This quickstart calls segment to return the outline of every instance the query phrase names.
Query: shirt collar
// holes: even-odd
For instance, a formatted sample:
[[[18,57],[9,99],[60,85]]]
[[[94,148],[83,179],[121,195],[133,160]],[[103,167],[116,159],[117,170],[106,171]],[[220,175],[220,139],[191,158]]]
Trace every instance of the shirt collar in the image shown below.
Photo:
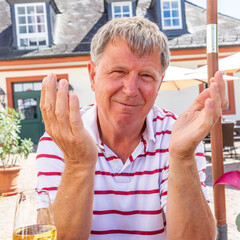
[[[103,147],[99,134],[97,122],[97,106],[95,103],[94,105],[83,108],[83,110],[81,110],[83,123],[84,123],[84,126],[88,131],[93,138],[97,145],[102,148]],[[153,109],[151,109],[146,118],[146,128],[143,133],[143,137],[146,141],[148,144],[150,140],[151,140],[155,142],[155,136],[153,126],[153,120],[154,116]]]
[[[96,143],[97,145],[101,146],[101,140],[99,134],[97,120],[97,107],[95,103],[94,105],[88,106],[81,109],[82,119],[84,126],[89,133],[92,137]]]
[[[146,118],[146,128],[144,132],[143,131],[143,135],[144,139],[148,142],[147,143],[151,140],[155,142],[155,136],[153,126],[153,120],[154,116],[153,109],[151,109]]]

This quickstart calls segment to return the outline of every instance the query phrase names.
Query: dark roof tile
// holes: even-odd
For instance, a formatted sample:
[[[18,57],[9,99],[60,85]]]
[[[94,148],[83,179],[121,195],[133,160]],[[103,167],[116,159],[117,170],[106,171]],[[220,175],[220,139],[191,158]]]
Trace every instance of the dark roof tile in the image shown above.
[[[57,16],[56,26],[54,40],[54,45],[48,48],[42,48],[35,50],[26,49],[25,51],[21,51],[11,48],[12,38],[11,20],[9,4],[4,0],[0,0],[0,16],[4,16],[0,22],[0,58],[17,58],[21,57],[28,58],[33,58],[68,55],[82,55],[89,54],[90,44],[92,37],[99,28],[101,26],[107,21],[107,14],[104,10],[104,0],[54,0],[60,12]],[[185,8],[187,29],[187,33],[177,37],[169,38],[169,44],[171,49],[178,49],[202,47],[206,47],[206,10],[191,3],[185,1]],[[219,46],[240,45],[240,21],[236,19],[220,14],[218,14],[219,32]],[[150,8],[151,0],[139,0],[137,7],[137,15],[146,17],[153,21],[154,21],[152,8]]]

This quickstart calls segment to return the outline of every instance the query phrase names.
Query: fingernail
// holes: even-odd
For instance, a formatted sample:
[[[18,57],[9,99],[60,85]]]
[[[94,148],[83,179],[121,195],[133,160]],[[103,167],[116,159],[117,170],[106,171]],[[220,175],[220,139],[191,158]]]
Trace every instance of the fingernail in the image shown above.
[[[46,85],[47,78],[45,78],[47,77],[43,78],[42,83],[42,85]]]
[[[218,91],[218,87],[216,83],[214,81],[213,86],[215,91]]]
[[[59,84],[59,88],[64,88],[66,84],[64,80],[60,80]]]

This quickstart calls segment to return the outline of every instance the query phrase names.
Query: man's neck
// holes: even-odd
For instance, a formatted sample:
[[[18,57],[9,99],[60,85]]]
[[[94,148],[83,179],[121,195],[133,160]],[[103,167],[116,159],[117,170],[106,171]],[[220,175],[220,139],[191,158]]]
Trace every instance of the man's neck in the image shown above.
[[[117,154],[120,159],[125,163],[128,158],[135,149],[139,143],[141,138],[142,134],[146,127],[146,123],[145,122],[142,124],[138,126],[135,124],[128,126],[123,129],[115,129],[114,126],[113,126],[109,124],[108,126],[101,122],[101,124],[98,118],[98,126],[100,137],[103,143],[109,147],[113,152]]]

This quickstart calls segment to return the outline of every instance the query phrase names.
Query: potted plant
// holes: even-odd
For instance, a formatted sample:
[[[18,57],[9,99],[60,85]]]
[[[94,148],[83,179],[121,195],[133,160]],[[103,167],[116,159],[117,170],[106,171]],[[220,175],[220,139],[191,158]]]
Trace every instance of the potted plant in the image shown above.
[[[20,165],[20,159],[27,158],[29,154],[33,151],[33,142],[29,139],[21,139],[19,135],[21,126],[20,123],[21,119],[21,115],[15,109],[9,108],[6,109],[1,107],[0,112],[0,195],[13,195],[17,193],[18,179],[19,174],[21,169]]]

